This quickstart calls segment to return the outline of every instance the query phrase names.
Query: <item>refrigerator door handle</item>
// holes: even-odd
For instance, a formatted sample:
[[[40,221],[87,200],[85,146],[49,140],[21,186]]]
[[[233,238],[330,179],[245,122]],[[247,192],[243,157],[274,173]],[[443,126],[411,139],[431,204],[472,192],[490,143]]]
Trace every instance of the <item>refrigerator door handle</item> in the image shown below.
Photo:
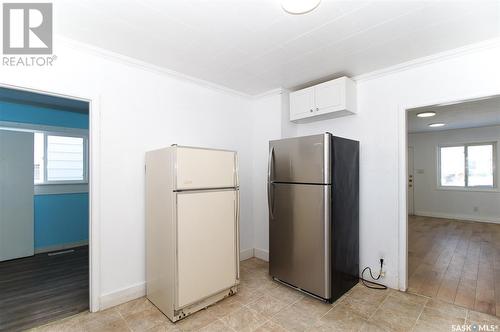
[[[267,187],[268,195],[268,207],[271,219],[274,219],[273,211],[274,205],[273,193],[272,180],[272,171],[274,164],[273,166],[274,151],[274,147],[271,147],[270,154],[269,152],[268,169],[268,180],[267,178],[268,184],[268,189]]]
[[[239,159],[237,153],[235,153],[234,162],[234,179],[235,183],[234,185],[237,189],[239,186]]]

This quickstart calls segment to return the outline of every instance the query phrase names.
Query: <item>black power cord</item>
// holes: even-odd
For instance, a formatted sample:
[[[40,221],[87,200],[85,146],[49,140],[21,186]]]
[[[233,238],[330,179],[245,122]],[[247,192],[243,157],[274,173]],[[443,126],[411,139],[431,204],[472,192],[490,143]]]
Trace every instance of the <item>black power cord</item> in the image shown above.
[[[382,290],[386,290],[387,288],[388,287],[380,283],[374,281],[366,280],[364,277],[365,271],[368,270],[371,278],[374,280],[378,280],[381,278],[384,259],[382,257],[380,260],[380,268],[379,275],[376,277],[373,276],[371,268],[369,267],[364,268],[361,274],[361,275],[360,279],[365,287],[372,289]]]

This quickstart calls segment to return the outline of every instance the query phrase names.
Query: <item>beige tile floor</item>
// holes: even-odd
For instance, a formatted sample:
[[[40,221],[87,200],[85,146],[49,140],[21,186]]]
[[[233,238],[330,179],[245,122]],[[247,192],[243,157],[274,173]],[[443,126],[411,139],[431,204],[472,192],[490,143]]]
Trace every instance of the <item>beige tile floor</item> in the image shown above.
[[[371,290],[359,284],[333,304],[326,304],[281,285],[271,280],[268,275],[268,266],[266,262],[252,258],[241,263],[241,287],[237,294],[174,324],[164,316],[145,298],[138,299],[98,313],[84,313],[32,330],[37,332],[46,331],[143,331],[156,332],[179,331],[305,331],[451,331],[452,324],[477,324],[500,325],[499,318],[426,297],[390,290]]]

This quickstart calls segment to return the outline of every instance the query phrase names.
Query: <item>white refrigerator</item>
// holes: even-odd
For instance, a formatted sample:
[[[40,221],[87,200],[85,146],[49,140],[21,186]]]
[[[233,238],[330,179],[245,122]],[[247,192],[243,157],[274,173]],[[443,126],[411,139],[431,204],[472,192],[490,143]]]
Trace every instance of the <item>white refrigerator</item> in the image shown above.
[[[235,293],[239,282],[239,210],[238,165],[237,153],[233,151],[181,146],[173,146],[146,153],[146,262],[147,298],[174,322]]]

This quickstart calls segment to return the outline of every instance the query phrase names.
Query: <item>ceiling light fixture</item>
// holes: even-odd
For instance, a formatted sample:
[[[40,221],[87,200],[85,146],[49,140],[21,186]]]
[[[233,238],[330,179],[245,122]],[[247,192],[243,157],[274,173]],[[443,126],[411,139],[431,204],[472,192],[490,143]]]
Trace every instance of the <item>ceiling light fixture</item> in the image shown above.
[[[284,11],[290,14],[296,15],[305,14],[312,11],[318,7],[321,1],[322,0],[282,0],[281,5]]]
[[[430,126],[428,127],[440,127],[445,126],[445,123],[433,123],[428,125]]]
[[[436,112],[428,111],[430,112],[422,112],[417,114],[417,117],[423,118],[435,116],[436,114]]]

